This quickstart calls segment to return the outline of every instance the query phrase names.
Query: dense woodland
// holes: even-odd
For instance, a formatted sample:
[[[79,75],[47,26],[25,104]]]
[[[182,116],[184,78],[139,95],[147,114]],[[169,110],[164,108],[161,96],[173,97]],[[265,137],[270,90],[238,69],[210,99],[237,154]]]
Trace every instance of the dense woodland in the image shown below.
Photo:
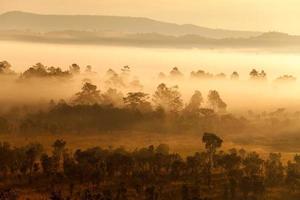
[[[121,148],[112,148],[104,149],[100,147],[72,150],[68,149],[66,141],[56,140],[52,146],[52,152],[44,152],[42,144],[34,143],[19,147],[13,147],[6,143],[0,143],[0,162],[1,186],[0,199],[18,199],[19,191],[31,188],[42,199],[60,200],[65,199],[100,200],[119,199],[144,199],[148,200],[169,199],[194,200],[199,199],[284,199],[282,195],[288,195],[290,199],[299,199],[300,155],[295,155],[294,160],[284,164],[281,160],[281,153],[270,153],[269,157],[264,160],[255,152],[248,152],[243,149],[231,149],[227,152],[220,150],[223,140],[213,133],[204,133],[202,139],[206,150],[184,158],[176,153],[170,152],[168,145],[164,144],[137,149],[131,151]],[[273,191],[277,192],[274,197]],[[280,188],[280,192],[276,191]]]

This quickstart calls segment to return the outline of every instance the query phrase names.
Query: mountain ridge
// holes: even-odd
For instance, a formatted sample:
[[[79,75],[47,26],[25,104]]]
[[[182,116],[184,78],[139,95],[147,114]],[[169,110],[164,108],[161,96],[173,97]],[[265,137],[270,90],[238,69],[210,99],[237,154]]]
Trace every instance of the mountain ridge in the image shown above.
[[[144,17],[117,16],[101,15],[63,15],[41,14],[19,11],[10,11],[0,15],[0,30],[29,30],[41,32],[72,30],[79,31],[112,31],[130,33],[154,33],[177,36],[190,34],[199,36],[219,39],[224,38],[245,38],[259,35],[263,32],[231,30],[223,29],[217,29],[204,27],[191,24],[180,24],[165,22]]]

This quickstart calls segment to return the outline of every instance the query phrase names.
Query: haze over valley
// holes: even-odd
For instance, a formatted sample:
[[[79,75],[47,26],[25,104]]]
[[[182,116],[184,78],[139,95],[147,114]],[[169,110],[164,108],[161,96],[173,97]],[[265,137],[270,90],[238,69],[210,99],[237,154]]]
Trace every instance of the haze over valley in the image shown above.
[[[296,200],[300,199],[300,43],[300,30],[297,25],[299,2],[292,0],[283,2],[267,0],[228,0],[224,1],[172,0],[143,1],[133,0],[43,0],[0,0],[0,200]]]

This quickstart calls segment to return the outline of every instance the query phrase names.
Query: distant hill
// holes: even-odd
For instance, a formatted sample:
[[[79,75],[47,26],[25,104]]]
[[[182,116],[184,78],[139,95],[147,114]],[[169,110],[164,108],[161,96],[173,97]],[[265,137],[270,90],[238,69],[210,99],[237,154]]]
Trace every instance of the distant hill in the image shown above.
[[[0,15],[0,40],[9,40],[48,43],[77,44],[92,44],[151,47],[186,48],[262,48],[271,50],[282,49],[289,51],[300,51],[300,36],[293,36],[285,33],[273,32],[261,33],[257,32],[235,31],[216,29],[212,29],[191,25],[180,25],[162,22],[144,18],[105,16],[73,15],[42,15],[15,11]]]
[[[293,36],[283,33],[271,32],[260,34],[262,35],[246,38],[224,38],[222,39],[208,38],[197,35],[189,35],[175,36],[152,33],[125,33],[86,31],[55,31],[42,33],[30,31],[18,31],[11,30],[7,31],[0,31],[0,40],[26,41],[30,42],[49,43],[72,44],[114,45],[123,46],[157,47],[180,48],[253,48],[276,49],[283,48],[289,50],[300,50],[300,36]]]
[[[0,15],[0,30],[16,30],[20,31],[29,30],[35,32],[43,32],[64,31],[68,30],[77,31],[112,32],[133,33],[153,33],[172,36],[189,35],[197,35],[202,37],[219,39],[224,38],[244,38],[258,36],[261,32],[242,31],[238,31],[206,28],[189,24],[181,25],[153,20],[148,18],[132,17],[111,16],[89,15],[45,15],[16,11],[12,11]]]

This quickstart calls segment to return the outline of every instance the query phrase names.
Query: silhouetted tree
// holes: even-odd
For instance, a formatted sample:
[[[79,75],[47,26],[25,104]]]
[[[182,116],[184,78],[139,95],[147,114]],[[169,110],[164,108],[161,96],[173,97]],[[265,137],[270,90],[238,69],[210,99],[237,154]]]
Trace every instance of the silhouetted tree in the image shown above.
[[[91,105],[95,104],[100,103],[101,99],[100,92],[101,91],[97,90],[97,86],[92,84],[88,82],[85,82],[81,90],[81,92],[76,93],[74,98],[72,102],[72,103],[76,105],[76,104],[83,105]]]
[[[190,100],[188,105],[186,107],[187,110],[191,112],[199,111],[200,108],[203,102],[203,98],[201,92],[197,90],[196,90],[192,96]]]
[[[261,72],[259,72],[255,69],[254,69],[250,72],[249,76],[250,74],[250,79],[253,80],[266,80],[267,76],[267,75],[263,69]]]
[[[205,147],[209,156],[209,165],[212,167],[214,164],[213,158],[215,153],[216,153],[216,149],[221,147],[223,140],[213,133],[204,133],[204,134],[202,138],[202,142],[205,143]]]
[[[33,144],[29,144],[26,148],[25,155],[26,153],[26,159],[23,166],[23,172],[26,173],[28,169],[29,172],[29,175],[30,179],[31,179],[33,171],[35,171],[34,168],[38,163],[37,162],[43,150],[43,146],[41,144],[37,143],[31,143]]]
[[[78,64],[74,63],[69,67],[69,68],[70,73],[73,74],[79,74],[80,72],[80,66]]]
[[[23,72],[20,76],[20,79],[23,80],[33,78],[52,78],[50,77],[59,78],[70,78],[71,76],[71,75],[68,71],[64,71],[60,68],[58,67],[56,68],[52,66],[53,67],[48,67],[44,65],[41,63],[37,63]]]
[[[202,70],[197,70],[199,71],[194,72],[196,71],[192,71],[191,74],[191,78],[202,79],[209,79],[213,78],[213,74],[206,72]]]
[[[144,111],[151,111],[151,106],[150,102],[147,101],[149,97],[149,95],[141,92],[129,92],[125,98],[124,97],[124,102],[126,106],[128,106],[130,109]]]
[[[297,79],[297,78],[291,75],[282,75],[284,76],[279,76],[279,77],[275,79],[275,83],[291,83],[296,81]]]
[[[170,77],[176,79],[183,77],[183,75],[179,70],[177,67],[174,67],[170,72]]]
[[[66,142],[63,140],[57,140],[53,143],[52,148],[53,146],[53,155],[52,157],[53,161],[53,165],[55,172],[58,172],[60,169],[62,157],[65,150]]]
[[[122,88],[126,87],[126,85],[125,81],[124,81],[122,76],[121,76],[113,70],[111,69],[109,69],[106,73],[107,80],[105,82],[106,85],[111,88]],[[126,73],[125,73],[126,75],[128,74]]]
[[[208,102],[212,108],[213,109],[216,111],[222,112],[226,111],[227,104],[222,100],[219,94],[216,90],[210,90],[208,96]]]
[[[216,152],[216,149],[221,147],[223,140],[219,138],[219,137],[212,133],[204,133],[203,137],[202,138],[202,142],[205,143],[205,147],[207,151],[208,157],[208,163],[206,166],[205,170],[207,182],[208,187],[211,187],[211,177],[212,171],[211,173],[212,168],[214,165],[214,156]]]
[[[179,94],[178,87],[176,86],[169,88],[163,83],[159,85],[153,96],[153,100],[157,107],[161,107],[165,110],[169,112],[176,112],[182,109],[183,104],[180,93]]]
[[[281,154],[279,153],[271,153],[269,154],[269,158],[266,162],[265,165],[266,183],[272,186],[277,185],[281,185],[279,184],[283,183],[284,173],[284,169],[283,165],[281,161]]]
[[[262,167],[263,161],[256,152],[252,152],[248,154],[243,161],[244,169],[244,170],[248,176],[252,177],[256,175],[261,175],[262,171]]]
[[[10,68],[12,68],[11,64],[6,61],[1,61],[0,64],[0,75],[11,75],[16,73]]]
[[[230,75],[231,80],[238,80],[239,79],[239,75],[235,70],[231,75],[231,77]]]

